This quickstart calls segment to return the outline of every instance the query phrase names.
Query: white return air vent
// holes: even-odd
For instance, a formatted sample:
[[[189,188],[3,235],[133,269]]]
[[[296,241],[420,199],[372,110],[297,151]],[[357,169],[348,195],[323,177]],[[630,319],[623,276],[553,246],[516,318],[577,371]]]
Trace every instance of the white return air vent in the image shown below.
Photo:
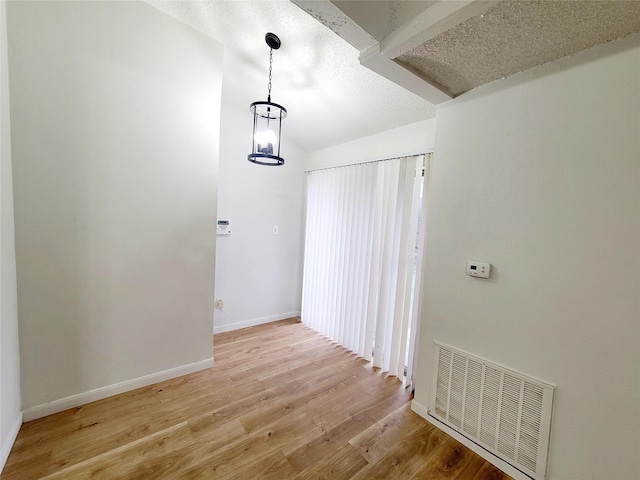
[[[435,342],[435,351],[433,396],[430,403],[429,414],[532,478],[538,480],[546,479],[548,449],[554,391],[553,386],[453,348]]]

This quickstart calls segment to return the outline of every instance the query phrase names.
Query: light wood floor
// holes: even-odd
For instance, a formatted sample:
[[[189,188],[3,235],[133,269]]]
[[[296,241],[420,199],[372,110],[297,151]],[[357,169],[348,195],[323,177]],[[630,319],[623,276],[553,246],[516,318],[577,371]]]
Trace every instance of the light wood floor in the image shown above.
[[[410,411],[410,395],[397,379],[381,373],[364,361],[293,319],[216,335],[214,339],[215,366],[210,369],[112,397],[27,423],[22,428],[1,476],[2,480],[42,478],[55,479],[113,479],[205,478],[226,479],[342,479],[403,478],[481,480],[501,480],[509,477]]]

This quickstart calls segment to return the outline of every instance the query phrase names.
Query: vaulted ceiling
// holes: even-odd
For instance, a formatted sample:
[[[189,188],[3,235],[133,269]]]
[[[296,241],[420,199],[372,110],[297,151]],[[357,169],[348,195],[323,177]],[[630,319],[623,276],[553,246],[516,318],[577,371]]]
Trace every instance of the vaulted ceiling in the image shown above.
[[[249,136],[252,123],[249,106],[253,101],[266,100],[269,62],[269,49],[263,38],[267,32],[275,32],[283,42],[281,48],[273,52],[273,79],[272,100],[286,107],[289,113],[283,124],[283,134],[305,150],[310,151],[415,122],[435,117],[435,105],[361,65],[358,60],[359,50],[348,43],[288,0],[262,0],[240,1],[216,0],[177,1],[149,0],[150,4],[224,44],[225,48],[225,74],[223,80],[223,101],[247,111],[247,129]]]
[[[287,135],[306,150],[314,150],[435,116],[435,106],[483,84],[640,31],[640,0],[389,0],[300,0],[240,1],[209,0],[203,1],[169,1],[147,0],[151,4],[225,44],[226,59],[223,100],[243,108],[265,96],[268,66],[268,48],[264,42],[264,33],[272,31],[282,39],[282,48],[274,53],[273,100],[289,109],[286,127]]]

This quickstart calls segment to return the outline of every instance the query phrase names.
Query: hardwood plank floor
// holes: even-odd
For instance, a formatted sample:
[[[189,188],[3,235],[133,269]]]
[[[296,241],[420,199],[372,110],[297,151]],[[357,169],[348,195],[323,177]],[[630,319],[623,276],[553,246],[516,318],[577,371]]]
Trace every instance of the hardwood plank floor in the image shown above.
[[[214,339],[215,364],[213,368],[121,394],[24,424],[9,457],[0,479],[115,479],[207,478],[226,479],[389,479],[404,478],[476,480],[501,480],[509,477],[411,411],[410,395],[398,380],[374,369],[368,363],[294,319],[216,335]]]

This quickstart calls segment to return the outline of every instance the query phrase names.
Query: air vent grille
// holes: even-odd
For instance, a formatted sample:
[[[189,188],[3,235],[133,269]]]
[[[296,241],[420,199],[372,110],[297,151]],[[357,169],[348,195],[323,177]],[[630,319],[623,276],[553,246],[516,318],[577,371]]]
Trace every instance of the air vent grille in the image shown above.
[[[537,480],[545,479],[553,397],[555,387],[454,348],[436,343],[435,360],[435,382],[430,414],[519,470]]]

